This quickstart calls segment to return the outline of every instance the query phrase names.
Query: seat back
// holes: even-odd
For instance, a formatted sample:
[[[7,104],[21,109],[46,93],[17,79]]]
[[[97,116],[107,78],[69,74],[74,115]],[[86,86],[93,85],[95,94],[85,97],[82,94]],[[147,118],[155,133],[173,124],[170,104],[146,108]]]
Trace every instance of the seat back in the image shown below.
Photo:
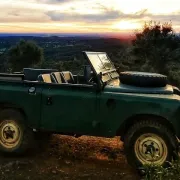
[[[42,74],[38,76],[38,81],[46,83],[56,83],[56,81],[52,75],[50,74]]]
[[[55,73],[51,73],[52,75],[55,79],[58,84],[64,83],[68,83],[67,82],[62,74],[63,73],[57,72],[53,72]]]
[[[44,74],[48,74],[54,72],[58,72],[58,70],[54,69],[40,69],[28,68],[24,68],[23,71],[25,78],[24,76],[24,80],[32,81],[36,81],[39,75]]]
[[[71,72],[67,71],[63,71],[62,74],[64,78],[67,82],[68,83],[75,84],[75,81]]]

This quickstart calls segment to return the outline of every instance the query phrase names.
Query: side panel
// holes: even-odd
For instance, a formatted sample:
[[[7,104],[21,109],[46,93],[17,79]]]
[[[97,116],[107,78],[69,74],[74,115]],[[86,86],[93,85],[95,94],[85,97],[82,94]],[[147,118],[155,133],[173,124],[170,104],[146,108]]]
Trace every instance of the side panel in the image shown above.
[[[42,88],[37,84],[29,84],[27,83],[25,84],[21,82],[17,83],[13,82],[0,82],[0,104],[10,104],[16,107],[21,108],[24,112],[26,116],[26,121],[29,126],[34,128],[38,128],[39,126],[41,115],[40,109],[41,105],[41,94]],[[35,94],[29,94],[28,91],[30,87],[36,87]]]
[[[86,87],[71,86],[51,85],[45,85],[42,94],[42,118],[41,125],[42,129],[49,129],[49,130],[61,133],[94,134],[96,129],[93,127],[93,124],[97,118],[97,108],[96,93],[94,89]]]
[[[179,103],[180,102],[175,99],[173,99],[173,95],[170,95],[169,99],[167,98],[163,98],[163,96],[156,97],[150,96],[145,96],[134,94],[135,95],[131,94],[125,93],[127,94],[119,93],[113,93],[102,92],[102,93],[98,95],[98,97],[100,101],[100,112],[101,116],[100,121],[100,136],[104,136],[108,137],[115,136],[118,129],[123,123],[125,121],[129,118],[140,114],[146,114],[160,116],[165,118],[171,122],[175,128],[177,128],[176,126],[178,121],[178,117],[174,117],[174,116],[179,108]]]

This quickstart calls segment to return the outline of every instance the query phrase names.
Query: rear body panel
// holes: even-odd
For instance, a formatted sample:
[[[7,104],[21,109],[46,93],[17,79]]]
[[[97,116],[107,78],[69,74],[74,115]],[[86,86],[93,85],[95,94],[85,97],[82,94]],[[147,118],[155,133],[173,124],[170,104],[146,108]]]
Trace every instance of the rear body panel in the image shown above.
[[[3,106],[10,106],[14,107],[19,108],[25,113],[26,117],[26,123],[31,127],[35,128],[39,127],[39,125],[41,117],[41,113],[40,109],[41,105],[41,96],[42,86],[38,84],[27,83],[19,82],[5,82],[1,81],[0,84],[0,104]],[[32,86],[36,88],[35,94],[29,94],[28,90]]]

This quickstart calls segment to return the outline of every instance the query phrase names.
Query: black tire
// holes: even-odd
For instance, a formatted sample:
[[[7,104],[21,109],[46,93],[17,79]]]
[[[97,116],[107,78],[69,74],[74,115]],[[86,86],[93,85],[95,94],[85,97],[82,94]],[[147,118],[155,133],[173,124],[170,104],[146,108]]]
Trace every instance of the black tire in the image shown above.
[[[24,122],[25,119],[23,115],[18,111],[14,109],[5,109],[1,111],[0,112],[0,129],[5,133],[1,133],[2,131],[0,133],[0,150],[2,153],[15,154],[20,154],[25,153],[28,149],[32,147],[34,142],[34,135],[33,131],[26,126]],[[13,141],[13,139],[17,139],[16,143],[11,141]],[[7,132],[10,126],[10,132],[7,133]],[[16,135],[13,134],[15,133]],[[3,141],[6,140],[8,141]],[[10,138],[10,142],[9,140]]]
[[[146,120],[135,123],[128,131],[125,136],[124,141],[124,147],[128,163],[133,167],[138,169],[139,168],[143,166],[145,164],[149,164],[143,161],[143,163],[138,156],[139,155],[141,155],[141,153],[135,153],[136,151],[136,143],[141,143],[137,141],[139,140],[139,138],[143,136],[151,133],[162,139],[165,144],[164,148],[164,150],[166,145],[167,150],[167,154],[166,156],[162,156],[164,159],[164,161],[161,161],[161,165],[163,165],[167,164],[167,162],[172,160],[173,157],[174,159],[178,152],[178,142],[175,135],[165,126],[159,123],[158,124],[158,119],[153,119],[155,120]],[[140,148],[146,146],[144,147],[149,148],[149,145],[143,144],[141,141],[142,145]],[[158,164],[159,164],[157,160],[157,163],[154,160],[154,164]],[[153,146],[156,146],[155,142]],[[147,144],[150,142],[146,141]],[[147,156],[144,154],[143,154],[143,155]]]
[[[130,85],[141,87],[165,87],[167,84],[168,83],[167,76],[159,74],[154,73],[150,73],[140,72],[126,71],[128,72],[121,72],[120,75],[120,79],[121,83],[125,84]]]

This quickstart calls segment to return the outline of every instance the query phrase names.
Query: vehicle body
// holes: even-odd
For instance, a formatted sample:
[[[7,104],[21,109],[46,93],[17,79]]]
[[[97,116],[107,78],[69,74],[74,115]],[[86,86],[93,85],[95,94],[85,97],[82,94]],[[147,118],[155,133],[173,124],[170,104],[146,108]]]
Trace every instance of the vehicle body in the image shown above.
[[[85,57],[90,62],[92,72],[86,74],[88,76],[75,76],[68,72],[62,72],[62,76],[68,79],[66,82],[61,81],[61,83],[53,82],[58,79],[50,73],[60,73],[55,70],[43,70],[24,69],[24,74],[0,74],[0,121],[2,122],[0,126],[1,133],[0,138],[1,151],[8,152],[24,152],[21,148],[20,141],[26,128],[33,132],[45,132],[79,136],[84,135],[107,137],[121,136],[121,140],[127,144],[126,139],[129,139],[132,133],[132,127],[141,122],[150,123],[150,127],[154,126],[154,122],[168,129],[172,136],[175,145],[172,145],[174,151],[176,148],[176,137],[180,137],[180,96],[176,93],[171,85],[167,85],[164,87],[139,87],[122,84],[119,79],[119,75],[106,53],[100,52],[84,52]],[[156,133],[148,139],[144,138],[141,143],[150,142],[146,145],[151,151],[155,146],[155,149],[160,148],[160,152],[161,156],[168,156],[170,150],[166,148],[165,152],[161,149],[166,145],[168,140],[164,140],[165,144],[161,146],[161,139],[156,138]],[[13,116],[7,114],[9,110],[18,119],[17,122],[21,121],[23,131],[21,132],[21,127],[12,122]],[[142,147],[135,151],[136,155],[146,151]],[[146,161],[142,160],[143,155],[137,160],[143,165]],[[162,158],[157,162],[161,164],[166,160]],[[28,77],[30,73],[36,74],[35,77]],[[68,83],[68,80],[73,80],[73,82]],[[148,129],[148,124],[143,130]],[[153,140],[156,144],[153,147]],[[155,126],[155,131],[159,128]],[[136,144],[136,141],[131,141]],[[124,147],[127,149],[131,147]],[[127,135],[130,130],[129,136]]]

